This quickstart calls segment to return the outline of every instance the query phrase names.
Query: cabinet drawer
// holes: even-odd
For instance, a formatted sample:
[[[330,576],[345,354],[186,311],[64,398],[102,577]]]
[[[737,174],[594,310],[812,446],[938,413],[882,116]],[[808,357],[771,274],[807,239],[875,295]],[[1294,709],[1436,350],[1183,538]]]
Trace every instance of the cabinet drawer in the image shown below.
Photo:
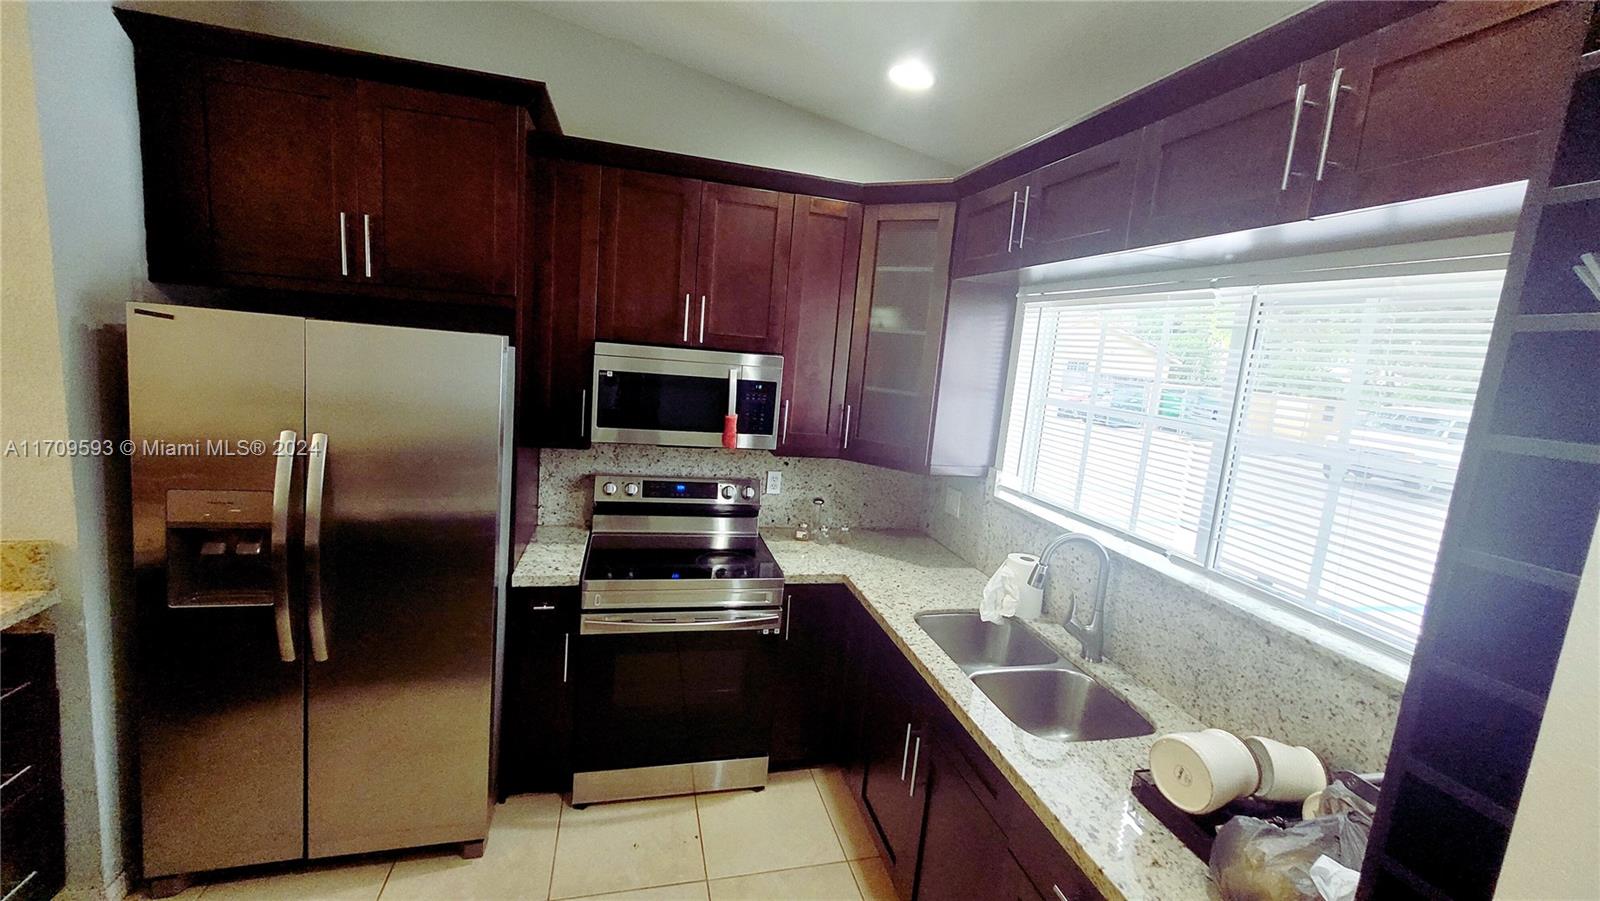
[[[0,846],[5,850],[0,856],[0,896],[13,901],[28,901],[51,898],[60,887],[64,876],[64,850],[59,789],[53,784],[34,782],[26,793],[13,799],[9,794],[0,813]]]

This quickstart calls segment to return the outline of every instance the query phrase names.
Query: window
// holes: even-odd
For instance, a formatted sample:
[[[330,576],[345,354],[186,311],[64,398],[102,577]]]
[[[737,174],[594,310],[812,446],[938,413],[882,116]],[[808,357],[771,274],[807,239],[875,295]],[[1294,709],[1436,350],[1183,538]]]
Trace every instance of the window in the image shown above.
[[[1053,292],[1025,295],[998,483],[1002,488],[1115,528],[1405,650],[1414,646],[1504,273],[1497,269],[1313,280],[1286,278],[1158,291]]]

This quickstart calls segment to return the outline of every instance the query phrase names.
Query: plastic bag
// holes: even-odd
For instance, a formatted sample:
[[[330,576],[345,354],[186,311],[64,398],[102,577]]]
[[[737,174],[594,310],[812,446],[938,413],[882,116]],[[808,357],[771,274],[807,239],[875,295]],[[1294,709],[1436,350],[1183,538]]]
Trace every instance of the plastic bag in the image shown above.
[[[1235,817],[1219,828],[1209,861],[1211,873],[1223,898],[1232,901],[1312,901],[1324,898],[1311,874],[1312,866],[1324,856],[1347,868],[1358,871],[1363,861],[1375,807],[1336,781],[1324,790],[1316,807],[1326,815],[1287,824],[1242,816]]]

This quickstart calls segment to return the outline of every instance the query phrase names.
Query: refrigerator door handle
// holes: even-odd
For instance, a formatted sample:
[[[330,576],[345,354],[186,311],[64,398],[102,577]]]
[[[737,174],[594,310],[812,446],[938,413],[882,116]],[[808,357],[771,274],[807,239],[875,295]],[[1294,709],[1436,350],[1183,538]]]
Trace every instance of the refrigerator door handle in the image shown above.
[[[280,659],[285,662],[295,662],[296,656],[289,600],[289,578],[287,568],[287,553],[289,518],[289,502],[295,454],[298,437],[294,430],[281,430],[274,450],[276,457],[270,538],[271,558],[274,580],[274,616]]]
[[[322,592],[321,565],[321,538],[323,514],[324,487],[328,446],[328,434],[314,432],[309,443],[304,536],[308,613],[312,659],[318,662],[326,662],[329,658]]]

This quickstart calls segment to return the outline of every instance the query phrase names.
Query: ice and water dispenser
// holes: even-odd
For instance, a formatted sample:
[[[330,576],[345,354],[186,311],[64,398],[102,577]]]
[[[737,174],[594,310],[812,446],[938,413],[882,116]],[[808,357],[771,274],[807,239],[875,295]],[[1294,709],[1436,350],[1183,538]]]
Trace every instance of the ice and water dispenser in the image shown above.
[[[166,498],[166,536],[168,605],[174,607],[272,605],[275,587],[271,538],[273,491],[240,490],[183,490],[168,490]]]

